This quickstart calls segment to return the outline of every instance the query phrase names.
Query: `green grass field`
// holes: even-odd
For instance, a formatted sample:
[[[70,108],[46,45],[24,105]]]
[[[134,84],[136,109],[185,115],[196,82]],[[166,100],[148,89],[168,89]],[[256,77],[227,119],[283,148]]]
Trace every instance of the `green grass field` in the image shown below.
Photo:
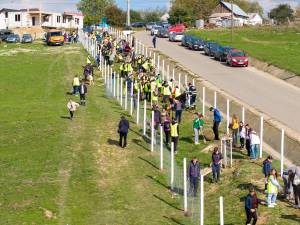
[[[231,29],[199,30],[192,30],[187,33],[198,36],[206,40],[213,40],[223,45],[230,46],[246,51],[251,56],[257,59],[290,71],[300,76],[300,64],[298,63],[300,59],[300,27],[291,28],[281,27],[277,28],[269,27],[259,27],[255,28],[240,28],[234,29],[233,43],[231,43]]]
[[[0,46],[0,68],[1,80],[0,93],[2,97],[1,105],[0,168],[1,172],[0,181],[0,221],[0,225],[33,224],[89,225],[102,224],[116,225],[149,224],[191,224],[191,219],[182,215],[182,196],[172,197],[168,190],[167,174],[159,172],[157,159],[149,152],[149,145],[144,140],[132,119],[128,148],[121,150],[117,145],[118,136],[116,132],[119,119],[122,114],[128,115],[119,107],[117,102],[107,97],[98,73],[95,87],[88,87],[87,106],[78,108],[73,121],[69,121],[66,107],[73,76],[81,73],[86,54],[80,46],[48,47],[39,43],[31,45],[16,45]],[[225,170],[220,184],[211,184],[208,178],[205,184],[205,224],[218,225],[218,197],[223,194],[225,203],[225,224],[244,224],[244,205],[243,198],[247,193],[247,186],[251,181],[260,191],[263,186],[260,162],[250,163],[242,153],[235,153],[235,157],[239,159],[234,169]],[[210,163],[210,154],[200,152],[205,145],[194,147],[191,127],[193,115],[185,112],[183,116],[185,121],[181,126],[181,135],[179,152],[176,156],[177,163],[181,166],[183,157],[190,158],[196,154],[204,168]],[[279,200],[279,206],[275,209],[260,208],[260,224],[282,224],[293,225],[299,222],[299,211],[292,209],[288,203]],[[233,176],[233,170],[239,170],[240,176]],[[210,119],[206,118],[208,128]],[[79,97],[71,97],[77,101]]]

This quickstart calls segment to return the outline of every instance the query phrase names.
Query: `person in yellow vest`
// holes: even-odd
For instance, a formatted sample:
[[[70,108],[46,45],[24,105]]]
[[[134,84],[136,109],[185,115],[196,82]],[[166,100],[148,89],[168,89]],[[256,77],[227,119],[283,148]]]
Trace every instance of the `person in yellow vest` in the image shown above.
[[[146,100],[149,102],[151,101],[151,89],[149,81],[146,81],[145,85],[144,86],[144,91]]]
[[[167,103],[167,102],[169,99],[171,95],[171,89],[169,85],[167,84],[169,83],[165,83],[164,85],[163,92],[163,102],[166,103]]]
[[[121,76],[122,77],[124,78],[125,76],[125,63],[122,63],[119,68]]]
[[[232,132],[232,138],[233,146],[236,147],[237,145],[238,134],[239,128],[239,120],[237,116],[236,115],[235,113],[232,118],[231,126]]]
[[[73,95],[77,95],[79,92],[80,81],[78,75],[76,75],[73,79],[73,84],[72,82],[73,88]]]
[[[142,66],[144,71],[144,72],[148,72],[149,70],[149,66],[148,61],[145,61]]]
[[[131,63],[127,62],[126,64],[125,62],[124,69],[125,76],[127,76],[132,72],[132,68]]]
[[[276,201],[278,192],[278,190],[281,190],[282,188],[279,183],[277,179],[277,172],[275,168],[271,169],[268,179],[267,190],[267,203],[268,207],[273,208],[277,205]]]
[[[181,94],[179,87],[176,85],[174,89],[173,94],[175,98],[179,97]]]
[[[155,81],[156,83],[157,89],[158,87],[158,92],[161,93],[162,83],[161,79],[160,74],[158,74]]]
[[[158,103],[158,95],[157,91],[153,91],[152,94],[152,104],[157,105]]]
[[[177,151],[177,147],[179,138],[179,127],[178,123],[176,119],[173,119],[173,120],[170,127],[171,127],[171,140],[174,144],[174,152],[176,155]]]
[[[140,54],[137,59],[137,62],[138,72],[141,72],[142,70],[142,65],[143,65],[142,61],[142,57]]]

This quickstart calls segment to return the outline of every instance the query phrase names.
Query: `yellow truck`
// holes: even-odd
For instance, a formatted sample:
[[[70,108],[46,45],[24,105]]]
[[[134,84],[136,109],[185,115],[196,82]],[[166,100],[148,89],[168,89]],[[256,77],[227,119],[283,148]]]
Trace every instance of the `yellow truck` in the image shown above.
[[[60,46],[64,45],[64,37],[62,31],[58,30],[49,30],[47,33],[46,39],[47,45],[62,45]]]

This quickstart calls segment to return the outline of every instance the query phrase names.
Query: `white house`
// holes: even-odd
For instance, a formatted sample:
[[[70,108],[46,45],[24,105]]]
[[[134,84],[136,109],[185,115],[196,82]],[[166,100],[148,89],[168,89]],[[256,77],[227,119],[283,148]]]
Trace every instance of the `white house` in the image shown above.
[[[52,28],[56,28],[83,29],[83,18],[84,18],[83,14],[79,13],[66,12],[62,13],[56,13],[43,11],[39,9],[22,9],[18,10],[12,9],[4,9],[6,8],[0,10],[0,29],[5,29],[24,28],[33,27]]]
[[[253,25],[253,26],[257,25],[261,25],[263,22],[263,20],[261,16],[257,13],[248,13],[249,18],[248,19],[246,22],[247,25]]]

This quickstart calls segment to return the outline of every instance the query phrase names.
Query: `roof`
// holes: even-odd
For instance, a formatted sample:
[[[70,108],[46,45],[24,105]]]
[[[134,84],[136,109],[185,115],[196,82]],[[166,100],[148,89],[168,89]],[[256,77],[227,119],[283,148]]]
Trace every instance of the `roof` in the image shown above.
[[[222,3],[230,12],[232,7],[233,8],[233,12],[236,16],[237,15],[245,17],[249,17],[248,16],[238,5],[229,3],[227,2],[221,1],[221,5]]]
[[[5,12],[19,12],[20,10],[13,9],[3,8],[0,10],[0,13]]]
[[[81,13],[77,12],[64,12],[63,14],[67,15],[76,16],[83,16],[81,17],[85,16]]]

